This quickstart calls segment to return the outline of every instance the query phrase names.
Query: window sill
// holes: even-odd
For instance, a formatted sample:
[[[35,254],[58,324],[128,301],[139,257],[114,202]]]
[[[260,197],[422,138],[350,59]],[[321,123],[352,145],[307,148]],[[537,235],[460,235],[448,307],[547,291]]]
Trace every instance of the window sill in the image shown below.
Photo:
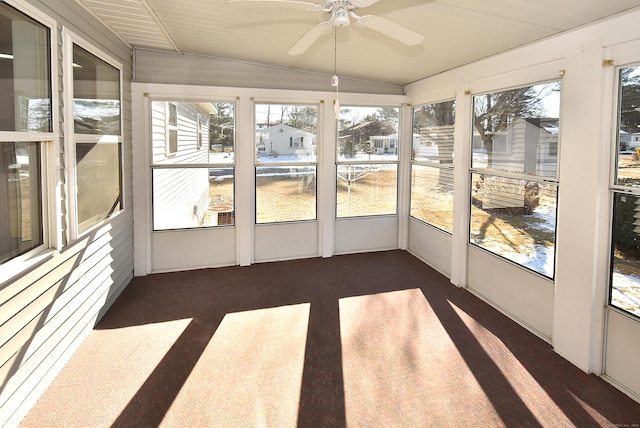
[[[54,249],[45,249],[39,251],[35,250],[31,253],[18,257],[0,266],[0,289],[22,276],[26,275],[49,260],[51,260],[58,251]]]

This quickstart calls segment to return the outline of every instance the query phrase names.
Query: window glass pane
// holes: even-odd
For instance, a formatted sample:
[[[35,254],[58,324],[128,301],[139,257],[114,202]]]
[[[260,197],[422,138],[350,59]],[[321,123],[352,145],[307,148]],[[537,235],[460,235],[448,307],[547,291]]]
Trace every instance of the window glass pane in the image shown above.
[[[256,223],[265,223],[310,220],[316,220],[316,174],[317,168],[313,166],[295,166],[287,167],[279,166],[275,167],[269,166],[256,167]]]
[[[337,169],[337,217],[369,216],[374,215],[393,215],[397,213],[397,164],[359,164],[338,164]]]
[[[557,174],[558,132],[559,128],[560,82],[551,82],[532,86],[474,96],[473,139],[472,168],[487,168],[492,170],[555,178]]]
[[[621,69],[619,77],[619,95],[618,138],[617,163],[615,183],[619,185],[634,187],[640,187],[640,65]]]
[[[4,3],[0,1],[0,131],[29,131],[48,132],[52,131],[51,108],[50,63],[50,30],[37,22]]]
[[[152,115],[152,162],[157,165],[167,164],[234,164],[235,113],[235,104],[222,102],[182,102],[152,101],[151,105]]]
[[[426,162],[431,162],[443,164],[453,164],[453,158],[454,128],[455,122],[455,101],[448,101],[438,103],[422,105],[413,109],[413,137],[412,158],[415,161]]]
[[[338,126],[338,152],[337,157],[339,162],[346,161],[370,161],[374,160],[391,161],[398,161],[398,136],[399,108],[391,107],[363,107],[347,106],[341,108]]]
[[[638,226],[640,217],[640,196],[616,193],[614,202],[612,271],[610,298],[610,304],[640,317],[640,226]]]
[[[110,217],[122,209],[121,164],[121,152],[119,143],[76,143],[77,203],[78,231],[83,232],[98,223]]]
[[[120,102],[120,71],[77,45],[73,45],[73,75],[74,83],[73,98],[74,121],[75,133],[80,134],[105,135],[121,135],[120,122],[121,109]]]
[[[24,142],[10,143],[0,143],[0,264],[43,244],[42,209],[42,192],[40,174],[40,144],[32,142]]]
[[[153,203],[153,230],[159,230],[195,228],[199,227],[228,226],[234,224],[234,168],[156,168],[152,169]]]
[[[256,163],[316,162],[317,150],[317,127],[318,107],[314,105],[290,105],[268,104],[255,104],[256,133]]]
[[[557,184],[543,183],[479,174],[472,174],[472,197],[470,242],[505,258],[535,271],[550,278],[554,277],[556,210],[557,198]]]
[[[411,178],[411,216],[428,223],[447,232],[452,233],[453,229],[453,168],[442,168],[425,166],[413,164]]]

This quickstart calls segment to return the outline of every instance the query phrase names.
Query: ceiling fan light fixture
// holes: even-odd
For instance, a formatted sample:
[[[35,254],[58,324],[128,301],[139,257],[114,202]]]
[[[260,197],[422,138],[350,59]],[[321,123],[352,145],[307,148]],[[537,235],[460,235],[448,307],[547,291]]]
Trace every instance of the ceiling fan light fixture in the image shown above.
[[[377,15],[367,15],[361,16],[355,13],[358,10],[372,5],[382,0],[324,0],[323,4],[316,3],[309,0],[226,0],[225,3],[231,6],[242,6],[257,5],[277,7],[286,7],[330,14],[329,19],[318,23],[304,34],[287,52],[291,55],[298,55],[303,53],[332,27],[348,27],[353,19],[361,26],[368,28],[408,46],[418,45],[424,42],[424,36],[404,26]]]
[[[348,26],[350,23],[349,15],[347,11],[343,8],[338,8],[334,13],[333,22],[334,26],[341,27]]]

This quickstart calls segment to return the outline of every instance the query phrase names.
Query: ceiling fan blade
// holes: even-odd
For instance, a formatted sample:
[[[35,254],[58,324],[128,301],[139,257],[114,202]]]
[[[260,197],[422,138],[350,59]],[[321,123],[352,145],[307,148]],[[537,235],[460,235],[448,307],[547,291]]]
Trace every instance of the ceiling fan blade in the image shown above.
[[[356,8],[362,8],[370,6],[380,1],[381,0],[352,0],[351,4],[352,3],[358,7]]]
[[[398,41],[407,45],[416,45],[421,44],[424,40],[424,36],[408,28],[381,17],[373,15],[367,15],[360,17],[358,17],[357,22],[364,27],[370,28]]]
[[[289,55],[298,55],[303,53],[317,40],[333,26],[330,20],[325,22],[322,22],[313,27],[298,40],[291,48],[288,52]]]
[[[322,7],[316,3],[296,0],[227,0],[225,3],[229,6],[241,7],[262,6],[276,7],[293,8],[305,10],[318,11],[322,10]]]

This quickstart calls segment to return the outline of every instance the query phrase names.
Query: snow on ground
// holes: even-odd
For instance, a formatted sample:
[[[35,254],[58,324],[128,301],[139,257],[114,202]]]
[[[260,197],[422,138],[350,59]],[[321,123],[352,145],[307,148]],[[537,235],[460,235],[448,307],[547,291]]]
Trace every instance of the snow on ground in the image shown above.
[[[613,305],[626,310],[640,317],[640,278],[632,274],[630,275],[626,275],[614,270],[612,282],[613,282],[611,300]]]
[[[546,276],[552,278],[554,274],[555,256],[555,247],[538,244],[523,247],[516,250],[511,246],[503,243],[487,241],[482,243],[474,241],[472,236],[472,242],[509,260],[533,270]],[[542,230],[546,232],[553,232],[555,229],[555,210],[544,207],[538,207],[530,217],[538,219],[542,221],[531,222],[528,227]],[[502,231],[508,237],[508,231]]]

